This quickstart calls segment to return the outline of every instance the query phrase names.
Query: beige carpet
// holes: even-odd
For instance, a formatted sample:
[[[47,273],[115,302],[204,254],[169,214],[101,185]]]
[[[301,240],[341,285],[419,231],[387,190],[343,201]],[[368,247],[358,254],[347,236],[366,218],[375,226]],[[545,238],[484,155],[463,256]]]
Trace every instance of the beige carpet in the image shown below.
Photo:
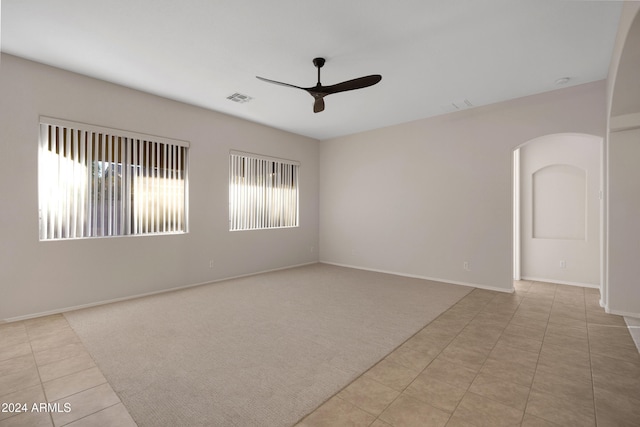
[[[307,266],[263,274],[67,313],[66,317],[139,426],[290,426],[319,405],[468,293],[471,288],[321,264]]]

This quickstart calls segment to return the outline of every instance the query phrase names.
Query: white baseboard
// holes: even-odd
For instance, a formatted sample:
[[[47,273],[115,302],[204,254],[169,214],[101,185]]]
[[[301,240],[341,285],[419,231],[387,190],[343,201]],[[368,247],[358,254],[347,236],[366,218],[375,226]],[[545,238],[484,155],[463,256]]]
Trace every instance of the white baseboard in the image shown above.
[[[639,352],[640,352],[640,317],[638,318],[625,317],[624,319],[627,326],[630,334]]]
[[[640,319],[640,313],[634,312],[630,312],[619,310],[612,310],[608,305],[604,303],[602,299],[600,299],[599,302],[600,306],[603,308],[606,313],[626,317]]]
[[[450,284],[465,286],[500,292],[507,293],[513,293],[514,291],[513,285],[510,289],[488,286],[474,283],[464,282],[426,276],[410,274],[400,272],[376,269],[352,265],[320,260],[320,263],[361,270],[390,274],[398,276],[414,278],[433,281]]]
[[[575,282],[558,280],[546,278],[539,278],[526,276],[522,276],[521,280],[541,282],[573,286],[589,288],[598,289],[601,287],[596,284],[591,284]]]
[[[640,313],[629,312],[618,310],[609,310],[605,309],[606,313],[627,317],[636,318],[640,319]]]
[[[599,301],[599,305],[604,309],[605,313],[616,315],[619,315],[625,317],[640,319],[640,313],[636,312],[631,312],[619,310],[611,309],[609,305],[605,303],[604,299],[601,297]]]
[[[289,269],[319,263],[316,261],[305,263],[255,272],[229,277],[222,278],[200,283],[185,285],[162,290],[128,296],[79,305],[21,316],[14,317],[0,320],[0,324],[14,322],[52,315],[113,303],[170,292],[226,281],[276,271]]]

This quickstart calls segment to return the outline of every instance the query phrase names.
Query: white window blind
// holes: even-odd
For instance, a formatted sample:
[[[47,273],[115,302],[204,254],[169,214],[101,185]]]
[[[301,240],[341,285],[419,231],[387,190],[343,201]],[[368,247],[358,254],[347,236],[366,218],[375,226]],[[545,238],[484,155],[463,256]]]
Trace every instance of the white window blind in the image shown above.
[[[229,201],[229,213],[230,231],[290,227],[297,227],[299,218],[298,205],[298,186],[299,162],[246,153],[231,151],[230,156]]]
[[[187,178],[189,142],[175,140],[41,117],[40,123],[39,172],[39,203],[40,239],[44,240],[187,232],[188,182]]]

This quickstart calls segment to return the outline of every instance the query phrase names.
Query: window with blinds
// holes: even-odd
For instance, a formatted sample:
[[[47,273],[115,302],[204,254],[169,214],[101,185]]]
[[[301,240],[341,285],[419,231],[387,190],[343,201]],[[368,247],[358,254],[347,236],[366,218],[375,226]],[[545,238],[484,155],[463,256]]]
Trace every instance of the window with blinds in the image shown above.
[[[40,122],[39,155],[39,220],[40,240],[47,240],[172,233],[182,233],[187,231],[189,142],[175,140],[53,119],[42,117]]]
[[[231,231],[291,227],[297,227],[299,218],[298,199],[298,188],[299,162],[246,153],[231,151],[230,156],[229,197],[229,222]]]

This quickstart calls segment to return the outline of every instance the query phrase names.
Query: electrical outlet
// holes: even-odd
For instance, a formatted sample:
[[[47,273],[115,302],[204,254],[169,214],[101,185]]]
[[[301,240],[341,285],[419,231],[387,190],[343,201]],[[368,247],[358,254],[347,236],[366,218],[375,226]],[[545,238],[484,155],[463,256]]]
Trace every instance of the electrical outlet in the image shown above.
[[[560,268],[565,269],[566,267],[566,262],[565,260],[561,260],[560,263]]]
[[[463,264],[463,269],[469,271],[470,271],[469,263],[468,261],[464,261]]]

